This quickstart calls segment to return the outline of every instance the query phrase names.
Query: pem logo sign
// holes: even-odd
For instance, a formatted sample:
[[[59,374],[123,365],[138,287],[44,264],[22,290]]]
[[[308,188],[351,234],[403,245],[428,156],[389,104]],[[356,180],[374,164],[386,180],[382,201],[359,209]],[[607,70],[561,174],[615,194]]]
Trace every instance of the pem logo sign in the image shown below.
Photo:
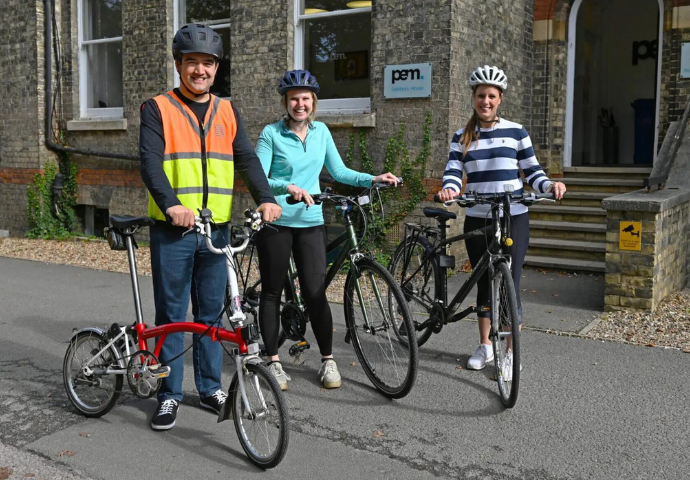
[[[387,65],[384,69],[384,98],[427,98],[431,96],[432,67],[431,63],[422,63],[420,64],[394,65]]]

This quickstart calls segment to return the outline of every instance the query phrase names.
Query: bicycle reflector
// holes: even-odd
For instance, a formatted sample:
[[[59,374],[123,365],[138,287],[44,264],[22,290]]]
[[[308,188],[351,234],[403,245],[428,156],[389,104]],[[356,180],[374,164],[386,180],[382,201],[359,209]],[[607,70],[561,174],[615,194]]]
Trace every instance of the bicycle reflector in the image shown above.
[[[512,246],[514,242],[513,241],[510,237],[506,237],[504,242],[506,246],[510,247]]]

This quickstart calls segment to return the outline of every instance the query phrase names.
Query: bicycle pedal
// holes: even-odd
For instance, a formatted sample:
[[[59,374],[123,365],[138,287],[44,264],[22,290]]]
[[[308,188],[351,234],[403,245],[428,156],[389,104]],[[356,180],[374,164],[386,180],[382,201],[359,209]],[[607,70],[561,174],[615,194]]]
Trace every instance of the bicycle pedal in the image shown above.
[[[310,349],[310,344],[306,341],[301,341],[291,346],[289,350],[289,355],[293,357],[294,357],[300,354],[305,350]]]
[[[148,369],[153,378],[165,378],[169,376],[171,371],[171,366],[156,365],[158,366],[153,366]]]

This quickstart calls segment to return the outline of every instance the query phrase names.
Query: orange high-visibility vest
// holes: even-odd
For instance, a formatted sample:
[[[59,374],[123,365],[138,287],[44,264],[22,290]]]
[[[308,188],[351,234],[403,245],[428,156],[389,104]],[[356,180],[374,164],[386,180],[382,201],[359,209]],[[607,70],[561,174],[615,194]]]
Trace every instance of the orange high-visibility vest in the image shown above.
[[[197,213],[200,208],[208,208],[212,211],[214,222],[219,223],[229,222],[231,215],[233,187],[234,183],[233,144],[237,129],[236,119],[230,102],[211,95],[209,107],[202,125],[200,125],[195,114],[172,90],[154,98],[161,113],[165,143],[163,163],[164,171],[181,204]],[[149,216],[159,220],[166,220],[165,215],[158,207],[149,192]]]

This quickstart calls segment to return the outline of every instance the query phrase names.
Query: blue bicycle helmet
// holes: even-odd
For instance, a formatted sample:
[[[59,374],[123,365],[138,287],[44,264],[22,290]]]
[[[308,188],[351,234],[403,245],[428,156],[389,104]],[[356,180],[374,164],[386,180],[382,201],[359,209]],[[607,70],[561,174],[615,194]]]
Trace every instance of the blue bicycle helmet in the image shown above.
[[[280,95],[284,95],[288,91],[292,89],[304,88],[313,92],[316,94],[319,92],[320,88],[315,76],[314,76],[307,70],[293,70],[285,73],[277,89]]]
[[[174,37],[172,46],[173,56],[178,61],[183,54],[194,53],[199,53],[210,54],[220,61],[223,56],[223,46],[221,36],[208,25],[191,23],[180,28]]]

